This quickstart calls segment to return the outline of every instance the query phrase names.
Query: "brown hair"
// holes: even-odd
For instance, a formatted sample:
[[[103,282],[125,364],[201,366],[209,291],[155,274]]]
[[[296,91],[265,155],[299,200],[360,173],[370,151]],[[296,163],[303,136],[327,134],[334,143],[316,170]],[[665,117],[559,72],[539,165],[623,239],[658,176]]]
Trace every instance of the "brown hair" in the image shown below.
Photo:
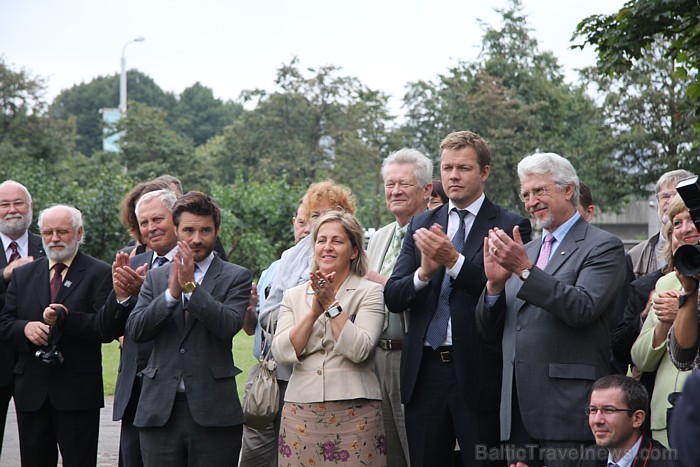
[[[178,228],[181,215],[186,212],[199,216],[212,216],[217,233],[221,223],[221,211],[215,200],[205,193],[197,191],[191,191],[178,198],[173,209],[173,223]]]
[[[448,134],[440,144],[440,148],[441,152],[446,149],[453,150],[460,150],[469,147],[474,149],[476,153],[478,162],[482,171],[491,161],[490,150],[487,141],[480,136],[469,131],[459,131]]]

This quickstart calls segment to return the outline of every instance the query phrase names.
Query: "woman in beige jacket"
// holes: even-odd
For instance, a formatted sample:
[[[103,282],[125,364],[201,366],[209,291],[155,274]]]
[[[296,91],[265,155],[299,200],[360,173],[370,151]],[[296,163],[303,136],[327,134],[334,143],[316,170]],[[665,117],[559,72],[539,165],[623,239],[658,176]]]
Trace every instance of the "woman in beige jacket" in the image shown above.
[[[363,231],[357,219],[350,214],[332,210],[318,220],[312,233],[314,255],[310,280],[287,291],[282,302],[272,350],[277,362],[294,364],[285,397],[279,439],[279,466],[319,465],[386,465],[386,441],[383,428],[380,387],[374,371],[372,353],[377,345],[384,321],[384,304],[382,287],[365,279],[367,260],[363,247]]]

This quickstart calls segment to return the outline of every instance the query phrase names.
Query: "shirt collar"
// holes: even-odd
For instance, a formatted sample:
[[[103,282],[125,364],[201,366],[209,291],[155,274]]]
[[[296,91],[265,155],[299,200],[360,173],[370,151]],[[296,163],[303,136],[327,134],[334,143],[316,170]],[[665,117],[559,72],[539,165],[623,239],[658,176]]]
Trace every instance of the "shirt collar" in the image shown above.
[[[75,258],[76,254],[77,256],[77,250],[75,255],[74,255],[70,258],[66,260],[60,262],[66,265],[66,270],[70,267]],[[51,259],[49,259],[49,270],[51,270],[55,264],[56,264],[60,261],[55,261]]]
[[[170,250],[167,254],[163,255],[162,256],[164,257],[170,262],[177,251],[177,246],[174,247],[174,248]],[[161,255],[159,255],[154,251],[153,250],[152,262],[151,260],[152,264],[154,262],[156,258],[160,257]]]
[[[627,451],[623,457],[616,462],[613,460],[611,455],[609,452],[608,459],[608,463],[612,462],[616,464],[620,467],[631,467],[636,457],[640,447],[643,436],[640,436],[636,443]]]
[[[485,200],[485,195],[483,192],[474,202],[466,207],[466,210],[471,214],[476,217],[483,204]],[[448,205],[448,215],[454,209],[461,210],[455,206],[452,200],[449,200]]]
[[[196,264],[199,268],[201,272],[202,277],[205,276],[213,260],[215,252],[214,254],[213,250],[208,256],[201,261],[196,263]]]
[[[29,256],[28,246],[29,247],[28,241],[29,239],[27,230],[17,240],[13,240],[6,235],[0,231],[0,239],[1,237],[5,253],[9,250],[9,246],[12,241],[15,241],[18,245],[18,249],[20,254],[22,258]]]
[[[571,218],[570,218],[557,228],[555,231],[551,232],[547,229],[543,227],[542,237],[544,238],[547,234],[552,233],[557,242],[560,243],[565,237],[568,233],[572,227],[581,217],[577,210],[575,211]]]

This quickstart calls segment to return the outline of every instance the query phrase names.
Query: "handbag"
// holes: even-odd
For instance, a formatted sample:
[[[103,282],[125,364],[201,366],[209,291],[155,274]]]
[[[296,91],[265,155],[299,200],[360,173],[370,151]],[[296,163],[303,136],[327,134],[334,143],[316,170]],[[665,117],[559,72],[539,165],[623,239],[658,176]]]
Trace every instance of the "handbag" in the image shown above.
[[[264,345],[258,361],[251,369],[249,376],[253,379],[250,388],[245,392],[242,408],[246,425],[257,430],[262,430],[268,427],[274,420],[279,410],[280,392],[276,377],[276,363],[271,352],[271,346]],[[269,316],[266,332],[270,336],[270,326],[273,318]]]

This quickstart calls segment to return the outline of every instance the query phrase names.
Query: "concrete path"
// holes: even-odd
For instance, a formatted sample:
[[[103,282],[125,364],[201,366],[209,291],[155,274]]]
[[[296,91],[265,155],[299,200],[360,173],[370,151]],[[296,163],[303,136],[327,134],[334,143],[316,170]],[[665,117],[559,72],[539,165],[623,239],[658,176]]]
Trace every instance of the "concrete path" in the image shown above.
[[[105,407],[101,411],[97,466],[100,467],[118,467],[118,452],[120,423],[112,421],[112,417],[113,397],[108,395],[105,399]],[[16,418],[13,400],[11,401],[8,410],[2,453],[0,460],[0,467],[20,467],[19,445]]]

